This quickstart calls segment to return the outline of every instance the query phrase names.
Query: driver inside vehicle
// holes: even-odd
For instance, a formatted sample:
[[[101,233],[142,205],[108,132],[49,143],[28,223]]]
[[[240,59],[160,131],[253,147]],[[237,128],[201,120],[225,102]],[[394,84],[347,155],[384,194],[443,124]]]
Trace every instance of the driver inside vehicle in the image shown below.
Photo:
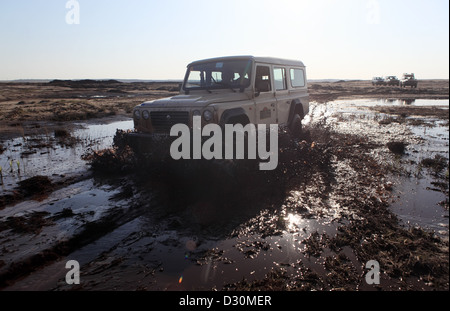
[[[234,83],[235,82],[233,78],[234,78],[234,73],[232,71],[228,70],[223,72],[222,73],[222,83],[230,84],[230,85]]]
[[[248,74],[247,74],[243,72],[235,73],[229,70],[227,71],[222,72],[222,81],[220,82],[227,84],[227,85],[243,87],[243,88],[247,87],[250,83],[248,78]],[[238,74],[240,76],[236,78],[235,78]]]
[[[239,86],[244,88],[248,86],[250,83],[250,81],[248,77],[248,74],[244,72],[239,72],[239,77],[240,78],[236,79],[236,83],[240,85]]]

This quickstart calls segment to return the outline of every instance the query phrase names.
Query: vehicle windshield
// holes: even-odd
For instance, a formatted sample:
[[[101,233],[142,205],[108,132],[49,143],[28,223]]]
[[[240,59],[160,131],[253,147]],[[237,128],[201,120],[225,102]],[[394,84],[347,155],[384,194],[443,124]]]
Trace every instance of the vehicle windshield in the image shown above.
[[[238,89],[242,91],[250,85],[251,78],[252,60],[223,60],[225,61],[206,62],[192,65],[188,67],[184,85],[184,89],[186,90],[207,89],[205,90],[214,89]]]

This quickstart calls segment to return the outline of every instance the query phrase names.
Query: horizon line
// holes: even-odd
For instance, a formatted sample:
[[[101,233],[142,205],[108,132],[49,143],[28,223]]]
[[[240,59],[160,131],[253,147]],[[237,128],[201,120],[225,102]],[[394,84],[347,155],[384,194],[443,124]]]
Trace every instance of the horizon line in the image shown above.
[[[90,78],[62,79],[58,78],[54,79],[38,79],[40,78],[32,79],[28,79],[9,79],[1,80],[0,78],[0,83],[22,82],[25,83],[46,83],[54,81],[108,81],[116,81],[125,83],[140,82],[152,82],[165,83],[163,82],[172,83],[182,83],[184,79],[137,79],[129,78],[125,79],[109,78]],[[321,81],[324,82],[333,82],[342,81],[346,82],[355,81],[370,81],[373,79],[349,79],[327,78],[320,78],[316,79],[308,79],[308,81],[315,82]],[[449,78],[427,78],[419,79],[415,78],[418,80],[449,80]]]

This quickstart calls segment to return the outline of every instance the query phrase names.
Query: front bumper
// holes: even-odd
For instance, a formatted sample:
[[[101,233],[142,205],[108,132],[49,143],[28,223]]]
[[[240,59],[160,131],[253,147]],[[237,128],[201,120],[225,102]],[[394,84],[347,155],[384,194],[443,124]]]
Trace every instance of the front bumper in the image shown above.
[[[136,154],[141,155],[150,155],[155,158],[160,159],[164,159],[170,156],[170,146],[175,138],[167,134],[153,133],[154,134],[146,133],[133,132],[128,134],[127,143],[133,150]]]

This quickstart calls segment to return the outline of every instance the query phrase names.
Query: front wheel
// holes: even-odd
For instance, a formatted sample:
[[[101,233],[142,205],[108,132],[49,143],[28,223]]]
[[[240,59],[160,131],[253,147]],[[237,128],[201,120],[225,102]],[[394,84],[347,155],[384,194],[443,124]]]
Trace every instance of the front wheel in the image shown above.
[[[302,134],[303,130],[302,125],[302,119],[299,114],[295,114],[295,115],[291,123],[290,128],[291,134],[296,138],[300,138]]]

